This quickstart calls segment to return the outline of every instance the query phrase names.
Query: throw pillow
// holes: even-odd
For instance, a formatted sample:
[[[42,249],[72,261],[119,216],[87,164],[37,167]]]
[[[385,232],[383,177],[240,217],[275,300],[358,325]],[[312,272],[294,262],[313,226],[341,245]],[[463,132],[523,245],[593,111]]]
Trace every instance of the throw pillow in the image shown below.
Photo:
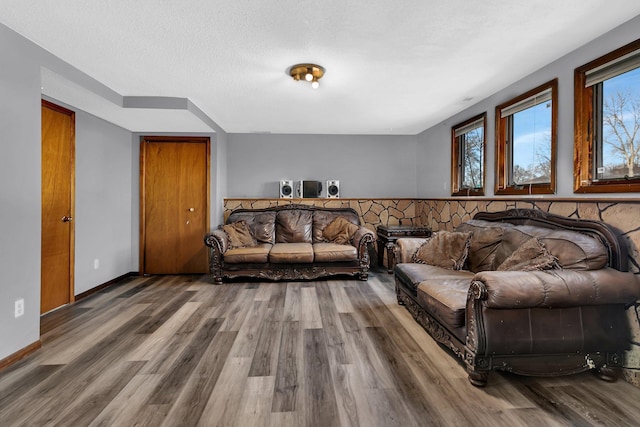
[[[222,230],[229,236],[230,248],[238,248],[255,246],[257,245],[257,241],[253,235],[250,228],[244,220],[234,222],[223,226]]]
[[[323,229],[323,237],[330,242],[338,244],[348,244],[359,228],[358,226],[352,223],[342,216],[338,216]]]
[[[417,263],[427,264],[443,268],[455,270],[462,270],[468,255],[472,233],[439,231],[433,234],[426,242],[421,245],[413,255],[412,260]]]
[[[551,255],[543,243],[537,238],[531,238],[524,243],[497,267],[497,271],[521,271],[542,270],[560,268],[558,260],[555,256]]]

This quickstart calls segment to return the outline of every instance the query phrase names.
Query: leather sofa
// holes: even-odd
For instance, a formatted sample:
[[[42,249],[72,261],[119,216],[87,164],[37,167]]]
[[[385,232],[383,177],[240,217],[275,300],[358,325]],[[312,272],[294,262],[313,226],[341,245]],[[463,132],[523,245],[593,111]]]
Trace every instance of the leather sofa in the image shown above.
[[[537,210],[515,209],[496,213],[480,212],[453,231],[468,236],[464,265],[457,270],[420,262],[416,257],[434,244],[427,245],[425,239],[398,239],[396,256],[399,261],[394,270],[398,303],[404,305],[422,327],[436,340],[453,351],[465,364],[470,382],[477,386],[485,386],[490,370],[502,370],[524,375],[551,376],[570,374],[592,369],[604,380],[614,380],[630,342],[630,330],[626,307],[640,298],[640,277],[627,271],[628,257],[626,243],[616,230],[602,222],[567,218]],[[526,247],[538,247],[539,260],[532,255],[522,264],[510,262],[525,252]],[[432,250],[427,256],[444,257],[448,255]]]
[[[273,280],[301,280],[333,275],[349,275],[356,276],[361,280],[367,280],[370,261],[369,246],[375,239],[374,232],[361,225],[357,212],[350,208],[327,208],[294,204],[281,206],[262,209],[238,209],[231,212],[225,223],[205,236],[205,243],[209,250],[209,269],[214,282],[220,283],[226,278],[249,277]],[[240,224],[246,225],[255,243],[236,247],[232,245],[233,229],[229,228]],[[345,231],[337,237],[333,235],[327,236],[327,231],[339,223],[343,224],[349,232]]]

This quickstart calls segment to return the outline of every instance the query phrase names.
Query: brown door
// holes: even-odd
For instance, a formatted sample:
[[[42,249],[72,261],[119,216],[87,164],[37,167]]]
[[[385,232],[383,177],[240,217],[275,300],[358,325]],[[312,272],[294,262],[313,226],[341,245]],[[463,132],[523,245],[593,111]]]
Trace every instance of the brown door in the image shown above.
[[[41,111],[42,158],[41,257],[41,313],[44,313],[74,300],[73,275],[74,227],[73,223],[75,152],[75,116],[73,112],[43,100]]]
[[[141,143],[141,243],[140,268],[142,274],[180,274],[207,273],[207,253],[203,238],[208,229],[209,183],[209,138],[183,138],[145,137]]]

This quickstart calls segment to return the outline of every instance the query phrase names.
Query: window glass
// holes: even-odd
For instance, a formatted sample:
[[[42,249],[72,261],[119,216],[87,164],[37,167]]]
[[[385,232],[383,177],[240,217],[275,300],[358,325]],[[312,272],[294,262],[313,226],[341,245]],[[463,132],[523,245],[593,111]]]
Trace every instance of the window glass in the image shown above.
[[[545,101],[510,116],[510,127],[513,131],[511,136],[513,143],[511,184],[516,185],[528,185],[534,183],[551,183],[551,101]]]
[[[574,129],[575,133],[574,144],[574,192],[618,193],[640,191],[640,39],[631,43],[577,68],[574,73],[575,99]]]
[[[596,98],[595,119],[599,126],[596,150],[597,154],[595,164],[597,180],[623,179],[636,178],[640,177],[640,69],[635,69],[599,83],[595,89],[598,95]]]
[[[475,196],[484,195],[485,167],[485,135],[486,113],[484,113],[452,127],[452,195],[463,196]]]
[[[460,136],[460,141],[462,156],[461,179],[462,189],[482,189],[483,185],[484,144],[484,127],[479,127]]]
[[[496,107],[496,194],[553,194],[555,190],[555,165],[557,110],[557,78]]]

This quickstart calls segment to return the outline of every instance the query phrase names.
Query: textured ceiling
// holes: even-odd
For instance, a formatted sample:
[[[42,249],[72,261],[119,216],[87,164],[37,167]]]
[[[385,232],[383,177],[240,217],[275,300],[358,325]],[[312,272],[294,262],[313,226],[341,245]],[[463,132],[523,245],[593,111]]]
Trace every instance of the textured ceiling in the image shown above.
[[[0,0],[0,23],[6,25],[123,96],[187,98],[227,132],[315,133],[320,134],[417,134],[639,14],[640,1],[620,0],[403,0],[312,1],[290,0],[255,1],[181,0],[100,0]],[[313,61],[328,69],[319,89],[292,80],[285,72],[292,64]],[[67,103],[81,102],[64,88],[73,84],[57,84],[54,91]],[[179,132],[190,131],[190,119],[180,120]],[[119,113],[135,121],[134,112],[123,108]],[[91,110],[93,103],[86,99],[84,108]],[[158,116],[158,127],[168,119]],[[201,131],[202,124],[195,124],[193,131]],[[95,114],[110,119],[109,112]]]

